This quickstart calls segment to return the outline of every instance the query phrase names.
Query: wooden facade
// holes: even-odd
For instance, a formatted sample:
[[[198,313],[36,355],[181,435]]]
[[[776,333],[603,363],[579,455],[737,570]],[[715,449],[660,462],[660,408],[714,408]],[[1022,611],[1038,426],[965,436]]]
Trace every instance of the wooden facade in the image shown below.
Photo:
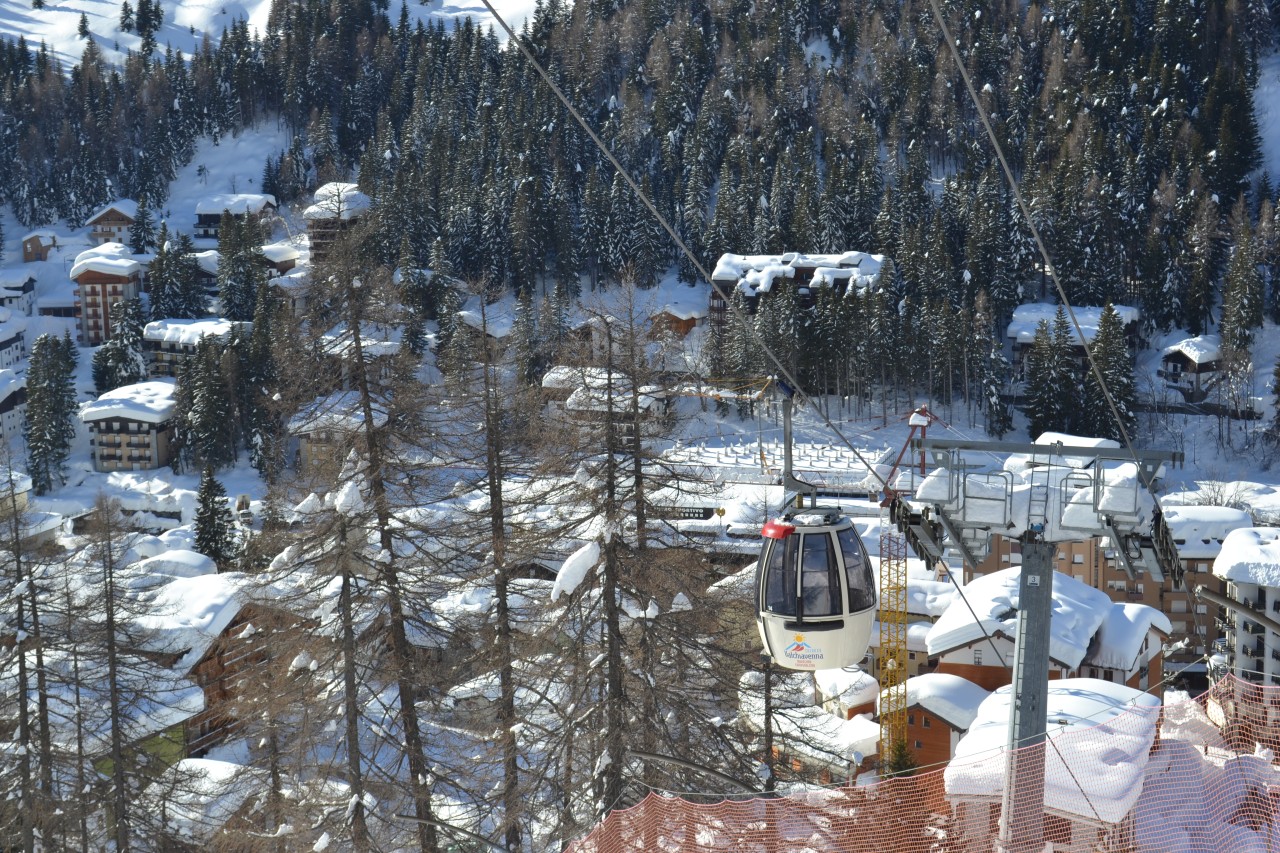
[[[127,241],[129,228],[134,224],[135,219],[125,211],[115,206],[110,206],[96,216],[85,223],[91,229],[89,234],[90,240],[95,246],[113,242],[123,243]]]

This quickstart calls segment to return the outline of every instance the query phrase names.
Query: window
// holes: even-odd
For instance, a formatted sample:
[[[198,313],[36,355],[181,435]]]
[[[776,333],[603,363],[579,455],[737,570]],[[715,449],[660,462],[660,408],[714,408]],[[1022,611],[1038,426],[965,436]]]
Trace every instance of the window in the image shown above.
[[[1084,556],[1081,554],[1075,554],[1072,558],[1072,564],[1083,564],[1084,560]]]
[[[973,663],[978,666],[982,665],[982,650],[979,648],[973,648]]]
[[[922,741],[918,740],[914,740],[914,748],[917,749],[921,749],[923,746]]]
[[[922,724],[924,728],[931,728],[931,718],[926,715],[922,715]]]
[[[915,725],[915,714],[909,714],[907,719],[908,725]]]

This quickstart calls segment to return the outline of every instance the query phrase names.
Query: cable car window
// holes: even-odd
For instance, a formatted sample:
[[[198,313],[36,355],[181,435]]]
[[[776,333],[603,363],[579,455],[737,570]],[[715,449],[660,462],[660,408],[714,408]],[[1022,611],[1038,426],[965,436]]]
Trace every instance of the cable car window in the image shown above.
[[[766,609],[771,612],[786,615],[795,615],[796,581],[794,554],[798,537],[792,536],[785,539],[773,541],[769,552],[766,570]]]
[[[825,533],[804,535],[802,559],[802,583],[804,616],[828,616],[838,614],[842,605],[839,579],[831,558],[831,537]]]
[[[874,580],[870,565],[863,546],[854,528],[851,526],[837,533],[845,566],[847,584],[849,592],[849,607],[851,612],[860,611],[873,607],[875,603]]]

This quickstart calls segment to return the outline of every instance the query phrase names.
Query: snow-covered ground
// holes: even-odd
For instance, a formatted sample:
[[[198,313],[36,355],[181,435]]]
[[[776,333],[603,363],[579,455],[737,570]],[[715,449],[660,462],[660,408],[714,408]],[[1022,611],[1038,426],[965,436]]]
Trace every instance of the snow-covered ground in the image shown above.
[[[101,0],[49,0],[43,9],[33,9],[29,0],[0,0],[0,37],[16,40],[21,35],[34,50],[43,42],[69,67],[80,60],[86,44],[78,33],[81,13],[87,17],[90,33],[108,62],[122,63],[127,51],[139,49],[141,40],[136,32],[126,33],[119,27],[120,3]],[[238,20],[246,20],[250,30],[264,35],[272,4],[271,0],[183,0],[179,3],[163,2],[164,23],[154,37],[161,50],[168,46],[189,56],[196,52],[206,36],[216,44],[224,30]],[[483,28],[493,27],[499,38],[505,40],[506,36],[480,0],[410,0],[406,5],[411,21],[440,19],[452,24],[470,17]],[[536,4],[530,0],[493,0],[494,7],[517,33],[532,13]],[[398,20],[399,6],[394,4],[389,12],[393,21]]]

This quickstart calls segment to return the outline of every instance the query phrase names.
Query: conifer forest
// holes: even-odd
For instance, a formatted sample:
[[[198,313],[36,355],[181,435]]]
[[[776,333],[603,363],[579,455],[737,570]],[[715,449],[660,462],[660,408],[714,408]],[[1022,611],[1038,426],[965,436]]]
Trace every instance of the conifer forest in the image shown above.
[[[741,692],[759,695],[766,717],[795,698],[760,656],[750,602],[713,586],[753,558],[722,565],[664,523],[652,495],[709,486],[670,468],[636,424],[649,387],[672,377],[648,364],[638,316],[601,317],[607,416],[588,421],[543,418],[542,376],[566,356],[568,309],[607,292],[616,308],[673,274],[692,284],[724,254],[871,252],[892,260],[877,288],[843,298],[826,288],[801,312],[785,290],[750,311],[755,333],[817,394],[870,418],[924,398],[998,437],[1013,430],[1012,405],[1023,407],[1031,428],[1118,438],[1096,382],[1073,359],[1065,316],[1040,326],[1016,397],[1003,332],[1019,304],[1058,297],[927,0],[542,0],[517,34],[697,258],[685,257],[516,46],[485,21],[425,24],[388,0],[276,0],[264,33],[239,20],[188,56],[150,37],[175,0],[143,0],[120,17],[149,37],[117,67],[90,38],[70,65],[41,44],[0,40],[0,198],[24,228],[78,226],[109,201],[139,200],[134,250],[152,252],[149,299],[121,303],[113,335],[90,356],[65,337],[41,336],[30,348],[24,461],[37,496],[66,483],[78,357],[101,395],[147,379],[140,343],[147,321],[202,317],[190,238],[164,216],[171,184],[201,144],[271,125],[291,141],[264,162],[256,190],[299,207],[327,182],[355,182],[371,203],[355,237],[329,251],[300,320],[284,308],[257,259],[263,236],[223,215],[216,287],[231,332],[194,345],[174,389],[173,471],[200,479],[190,556],[223,581],[237,616],[194,658],[163,608],[181,608],[185,568],[156,590],[137,567],[167,552],[105,497],[79,521],[73,552],[25,546],[13,487],[0,489],[0,661],[0,850],[478,850],[557,851],[650,790],[705,791],[706,776],[686,767],[634,762],[629,750],[677,756],[771,791],[780,780],[820,781],[773,759],[773,735],[728,725]],[[1102,309],[1095,351],[1126,428],[1135,425],[1138,393],[1117,305],[1138,308],[1147,332],[1220,333],[1225,362],[1244,360],[1265,320],[1280,324],[1280,221],[1252,99],[1280,20],[1271,0],[938,0],[1070,303]],[[189,802],[210,783],[173,771],[180,746],[154,734],[188,718],[243,745],[242,797],[207,838]],[[731,323],[707,332],[705,382],[772,374],[755,340]],[[330,416],[340,409],[353,440],[294,468],[289,433]],[[267,484],[248,536],[220,479],[239,465]],[[484,312],[504,296],[518,306],[505,352],[489,346]],[[750,399],[692,403],[726,418],[758,416]],[[403,329],[403,348],[376,362],[386,329]],[[1260,425],[1254,438],[1273,455],[1280,424]],[[480,332],[456,319],[468,297],[478,306]],[[570,584],[564,574],[575,558],[593,568]],[[227,681],[216,714],[200,703]]]

